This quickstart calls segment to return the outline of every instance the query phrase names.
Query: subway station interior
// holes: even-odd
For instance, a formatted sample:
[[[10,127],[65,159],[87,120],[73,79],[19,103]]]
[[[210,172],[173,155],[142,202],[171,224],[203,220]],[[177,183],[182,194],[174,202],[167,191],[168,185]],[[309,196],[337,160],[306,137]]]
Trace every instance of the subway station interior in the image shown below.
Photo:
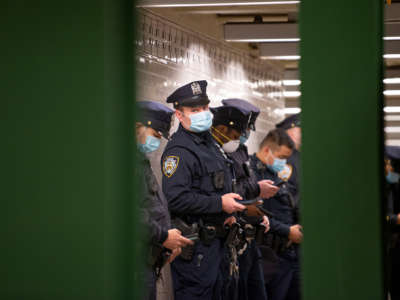
[[[175,300],[254,300],[353,300],[358,299],[395,300],[400,298],[400,86],[400,0],[214,0],[146,0],[60,1],[40,0],[36,1],[9,1],[2,11],[2,24],[4,87],[0,103],[2,165],[0,224],[0,273],[5,277],[0,282],[0,299],[14,300],[88,300]],[[254,130],[246,142],[249,156],[257,156],[267,135],[289,117],[299,118],[289,126],[301,128],[300,168],[298,175],[301,201],[295,203],[300,215],[301,240],[298,252],[298,294],[294,296],[290,285],[281,298],[266,289],[264,297],[253,296],[243,297],[235,292],[230,297],[184,296],[175,292],[197,284],[174,287],[173,267],[165,258],[152,283],[156,285],[150,298],[146,272],[153,248],[143,247],[149,238],[148,226],[154,221],[143,222],[141,206],[149,183],[164,189],[163,176],[174,175],[165,171],[168,161],[175,172],[183,159],[172,155],[165,160],[164,151],[173,138],[172,134],[184,127],[178,106],[166,102],[176,90],[192,82],[198,82],[188,91],[205,93],[201,80],[206,80],[210,109],[223,106],[222,99],[241,98],[259,110]],[[142,143],[138,138],[141,114],[138,103],[142,101],[173,109],[172,117],[169,140],[159,131],[152,135],[161,141],[158,149],[138,157]],[[142,180],[147,174],[142,163],[148,159],[153,178]],[[196,258],[199,267],[204,253]],[[258,287],[256,279],[249,293]],[[201,276],[192,271],[193,278]]]

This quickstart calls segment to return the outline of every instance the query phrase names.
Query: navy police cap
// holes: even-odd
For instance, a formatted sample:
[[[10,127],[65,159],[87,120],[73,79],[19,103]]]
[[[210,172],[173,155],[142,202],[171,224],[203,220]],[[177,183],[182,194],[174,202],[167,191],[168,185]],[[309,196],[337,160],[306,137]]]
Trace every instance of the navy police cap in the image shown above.
[[[248,127],[252,130],[256,130],[255,125],[256,120],[258,116],[260,113],[260,109],[247,101],[242,99],[234,98],[230,98],[232,99],[226,99],[222,100],[222,104],[225,106],[226,105],[235,107],[240,110],[245,114],[249,116],[248,125]]]
[[[210,109],[214,116],[213,119],[213,126],[224,125],[233,129],[239,132],[240,134],[244,132],[248,127],[249,115],[244,113],[243,111],[234,106],[225,105],[220,107],[210,108]]]
[[[159,132],[166,138],[168,139],[169,135],[169,131],[171,126],[171,118],[174,112],[173,110],[166,106],[160,103],[153,101],[138,101],[137,104],[140,110],[140,113],[138,118],[141,123],[145,126],[150,127]]]
[[[200,81],[195,81],[187,84],[175,90],[167,99],[167,103],[173,103],[174,108],[181,106],[187,106],[192,107],[209,104],[210,101],[207,95],[206,91],[207,85],[207,81],[202,80]]]
[[[282,121],[280,123],[276,124],[276,128],[281,128],[286,130],[295,127],[301,127],[300,118],[300,113],[289,116]]]

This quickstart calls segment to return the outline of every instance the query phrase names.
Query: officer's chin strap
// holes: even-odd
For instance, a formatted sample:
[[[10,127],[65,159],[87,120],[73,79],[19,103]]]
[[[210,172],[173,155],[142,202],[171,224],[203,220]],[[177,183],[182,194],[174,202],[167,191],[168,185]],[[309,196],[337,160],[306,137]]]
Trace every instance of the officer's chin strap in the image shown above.
[[[220,145],[223,145],[224,143],[221,139],[214,134],[213,131],[217,132],[217,133],[228,141],[228,142],[232,140],[232,139],[227,136],[217,129],[216,127],[212,126],[212,130],[211,133],[213,137],[217,140]]]

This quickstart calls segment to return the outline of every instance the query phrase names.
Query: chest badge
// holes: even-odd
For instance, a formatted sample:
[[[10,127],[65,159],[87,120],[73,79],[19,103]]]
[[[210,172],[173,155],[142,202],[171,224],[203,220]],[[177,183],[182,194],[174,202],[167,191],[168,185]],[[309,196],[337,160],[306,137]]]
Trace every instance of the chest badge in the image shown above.
[[[280,179],[284,181],[288,181],[289,180],[291,176],[293,171],[293,167],[289,164],[286,164],[283,170],[281,171],[277,174]]]
[[[166,177],[170,178],[175,172],[178,166],[179,162],[179,157],[177,156],[168,156],[164,159],[163,166],[163,172]]]

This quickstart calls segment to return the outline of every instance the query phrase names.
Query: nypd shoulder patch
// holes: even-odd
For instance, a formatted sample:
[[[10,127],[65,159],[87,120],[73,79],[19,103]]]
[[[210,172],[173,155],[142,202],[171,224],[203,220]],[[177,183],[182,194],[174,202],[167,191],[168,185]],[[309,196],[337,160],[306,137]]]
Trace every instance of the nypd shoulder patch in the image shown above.
[[[293,171],[293,167],[289,164],[286,164],[283,170],[281,171],[277,174],[280,179],[284,181],[288,181],[289,180],[291,176]]]
[[[164,159],[163,164],[163,173],[166,177],[170,178],[175,172],[177,169],[179,162],[179,157],[177,156],[168,156]]]

